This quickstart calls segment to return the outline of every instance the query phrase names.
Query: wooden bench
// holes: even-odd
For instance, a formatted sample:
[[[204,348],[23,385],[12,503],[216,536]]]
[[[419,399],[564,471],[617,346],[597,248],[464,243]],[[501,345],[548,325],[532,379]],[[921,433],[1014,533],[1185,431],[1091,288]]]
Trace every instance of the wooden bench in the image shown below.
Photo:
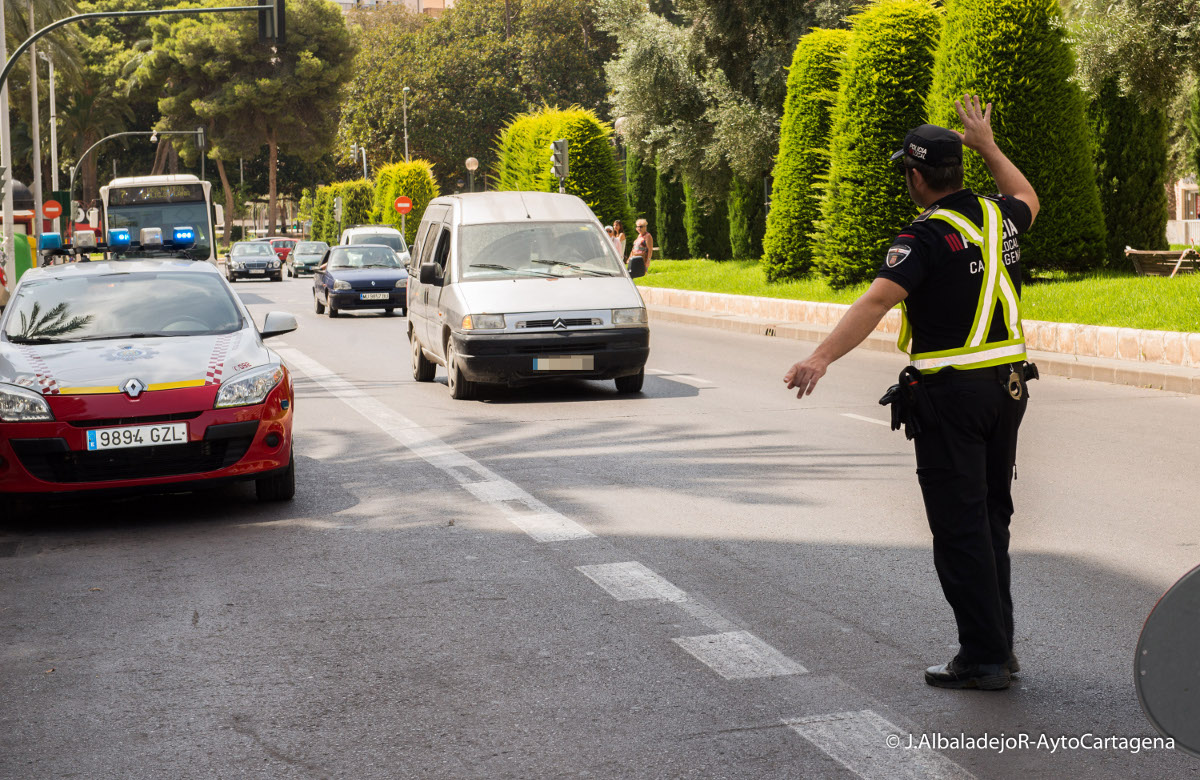
[[[1125,256],[1131,259],[1137,274],[1145,276],[1163,276],[1172,277],[1181,273],[1192,273],[1200,271],[1200,252],[1192,248],[1179,251],[1137,250],[1126,247]]]

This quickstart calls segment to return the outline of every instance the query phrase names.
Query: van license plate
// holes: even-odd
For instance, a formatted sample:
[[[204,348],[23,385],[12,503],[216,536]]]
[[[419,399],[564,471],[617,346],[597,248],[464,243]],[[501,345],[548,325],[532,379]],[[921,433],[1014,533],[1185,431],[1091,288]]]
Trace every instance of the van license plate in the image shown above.
[[[371,293],[364,293],[360,294],[360,300],[386,300],[390,297],[390,293],[386,292],[375,292]]]
[[[534,371],[589,371],[594,370],[594,356],[590,355],[583,356],[566,356],[534,358]]]
[[[87,431],[87,447],[88,451],[188,443],[187,423],[181,423],[96,429]]]

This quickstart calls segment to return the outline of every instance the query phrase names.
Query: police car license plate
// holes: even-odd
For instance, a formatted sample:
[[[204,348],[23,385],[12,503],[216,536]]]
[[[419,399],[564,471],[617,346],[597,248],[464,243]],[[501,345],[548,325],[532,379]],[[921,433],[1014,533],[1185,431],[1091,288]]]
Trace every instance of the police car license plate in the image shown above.
[[[182,422],[167,424],[95,429],[87,431],[87,447],[88,451],[188,443],[187,424]]]
[[[555,371],[578,370],[590,371],[594,369],[594,356],[590,355],[582,356],[563,356],[539,358],[534,358],[534,371]]]
[[[360,300],[387,300],[390,296],[390,294],[386,292],[375,292],[371,293],[364,293],[360,294]]]

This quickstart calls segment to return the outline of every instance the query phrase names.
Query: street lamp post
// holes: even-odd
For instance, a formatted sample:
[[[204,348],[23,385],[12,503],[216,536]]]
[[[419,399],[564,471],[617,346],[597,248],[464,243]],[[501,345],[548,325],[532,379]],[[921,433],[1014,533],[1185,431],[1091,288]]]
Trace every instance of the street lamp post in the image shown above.
[[[43,228],[42,206],[43,202],[40,138],[40,110],[38,90],[37,56],[36,47],[32,44],[29,49],[30,55],[30,90],[32,106],[31,123],[34,211],[34,234],[39,236]],[[33,0],[29,0],[29,27],[34,30],[34,9]]]
[[[404,134],[405,156],[405,161],[406,163],[410,162],[409,153],[407,114],[407,96],[410,90],[408,86],[404,86],[402,91],[403,97],[403,112]]]
[[[474,193],[474,175],[479,166],[478,160],[474,157],[468,157],[465,161],[465,166],[469,173],[469,192]]]
[[[51,152],[51,185],[52,191],[57,191],[59,187],[59,179],[57,134],[56,127],[57,123],[55,81],[53,59],[44,52],[40,52],[39,56],[47,63],[48,69],[50,134]],[[56,233],[61,232],[60,216],[53,219],[53,229]]]

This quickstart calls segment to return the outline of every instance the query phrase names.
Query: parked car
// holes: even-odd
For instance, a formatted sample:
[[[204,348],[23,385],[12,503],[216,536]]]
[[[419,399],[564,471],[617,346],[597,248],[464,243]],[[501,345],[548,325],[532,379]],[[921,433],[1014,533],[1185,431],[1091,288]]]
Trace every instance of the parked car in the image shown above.
[[[294,238],[284,237],[270,237],[269,242],[280,260],[281,264],[285,262],[298,241]]]
[[[232,244],[226,260],[226,277],[231,283],[243,278],[270,278],[274,281],[282,281],[281,262],[268,241],[243,241]]]
[[[297,243],[285,261],[285,272],[296,278],[303,273],[313,273],[320,264],[325,252],[329,249],[328,244],[322,241],[302,241]]]
[[[429,203],[418,229],[410,266],[408,331],[412,349],[413,377],[418,381],[432,381],[437,365],[446,366],[452,398],[473,398],[481,384],[496,383],[514,386],[556,378],[614,379],[619,393],[640,392],[650,348],[646,307],[596,217],[582,200],[572,195],[526,192],[495,192],[440,197]]]
[[[313,289],[316,314],[328,312],[329,317],[336,317],[342,310],[383,309],[385,314],[390,315],[399,307],[403,315],[407,313],[407,284],[409,276],[407,270],[391,247],[382,245],[357,244],[330,248],[315,272]]]
[[[409,250],[403,234],[397,229],[388,225],[357,225],[343,230],[338,245],[374,244],[390,246],[405,265],[409,263]]]
[[[268,313],[261,331],[214,265],[189,260],[130,260],[56,265],[33,269],[22,277],[0,323],[0,473],[0,503],[25,495],[125,489],[176,491],[225,480],[254,480],[260,500],[291,499],[295,482],[292,443],[293,388],[290,374],[279,355],[264,345],[264,340],[296,329],[295,317],[285,312]]]

